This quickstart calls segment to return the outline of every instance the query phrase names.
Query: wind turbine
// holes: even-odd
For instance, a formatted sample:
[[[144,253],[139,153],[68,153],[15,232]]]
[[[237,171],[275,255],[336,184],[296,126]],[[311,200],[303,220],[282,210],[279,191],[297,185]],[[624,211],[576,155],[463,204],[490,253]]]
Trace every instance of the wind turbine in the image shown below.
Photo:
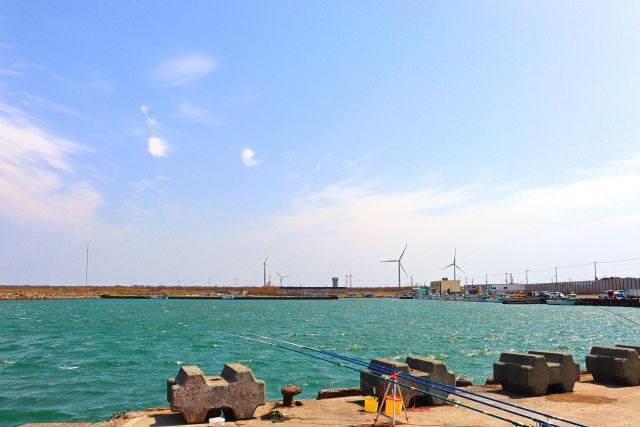
[[[454,279],[453,279],[455,282],[456,278],[456,269],[459,270],[464,273],[464,272],[461,268],[457,266],[456,261],[456,255],[457,249],[454,249],[454,256],[453,263],[450,264],[445,267],[442,268],[442,270],[446,269],[452,266],[453,266]]]
[[[267,284],[266,277],[266,269],[268,258],[268,254],[264,262],[263,263],[263,285],[265,288]]]
[[[289,275],[283,275],[276,271],[276,272],[280,278],[280,288],[282,288],[283,280],[285,278],[289,277]]]
[[[401,263],[401,260],[408,246],[408,244],[406,244],[406,245],[400,256],[397,260],[389,260],[379,261],[382,262],[393,262],[398,263],[398,288],[402,287],[401,286],[401,270],[406,274],[404,275],[408,277],[408,275],[405,270]]]

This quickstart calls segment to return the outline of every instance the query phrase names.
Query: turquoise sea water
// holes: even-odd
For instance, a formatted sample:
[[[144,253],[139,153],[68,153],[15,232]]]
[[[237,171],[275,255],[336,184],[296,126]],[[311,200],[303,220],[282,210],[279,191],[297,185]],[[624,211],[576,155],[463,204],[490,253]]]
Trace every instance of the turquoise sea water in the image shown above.
[[[304,389],[302,397],[314,397],[319,389],[358,385],[359,378],[356,372],[261,343],[232,336],[226,333],[252,333],[271,336],[356,357],[387,357],[402,359],[410,354],[436,356],[458,375],[480,383],[492,373],[492,365],[503,351],[541,349],[571,352],[584,369],[584,357],[595,344],[640,343],[640,327],[618,317],[613,312],[640,323],[640,310],[630,308],[569,307],[537,305],[521,306],[479,303],[385,299],[342,299],[336,301],[116,300],[0,301],[0,426],[12,426],[27,422],[58,421],[100,421],[126,409],[166,406],[166,378],[177,374],[180,364],[197,364],[208,374],[219,374],[224,363],[236,361],[249,366],[257,377],[266,380],[268,399],[278,399],[280,386],[294,382]]]

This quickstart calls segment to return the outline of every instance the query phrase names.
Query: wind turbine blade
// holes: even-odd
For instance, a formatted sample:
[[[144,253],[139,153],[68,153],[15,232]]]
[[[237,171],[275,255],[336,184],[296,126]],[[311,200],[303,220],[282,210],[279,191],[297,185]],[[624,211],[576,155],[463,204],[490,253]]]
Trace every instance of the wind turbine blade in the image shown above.
[[[284,277],[277,271],[275,272],[279,275],[277,276],[280,276],[280,278]]]
[[[453,263],[451,264],[450,264],[446,266],[441,269],[442,270],[446,269],[454,265]]]
[[[405,276],[408,278],[409,277],[406,271],[400,262],[399,264],[402,270],[405,274]]]
[[[385,260],[383,261],[379,261],[382,262],[398,262],[398,260]]]
[[[460,267],[456,266],[457,269],[466,274]]]
[[[400,256],[398,261],[400,261],[402,258],[408,246],[408,242],[405,247]]]
[[[269,257],[267,256],[263,264],[265,264],[266,266]]]

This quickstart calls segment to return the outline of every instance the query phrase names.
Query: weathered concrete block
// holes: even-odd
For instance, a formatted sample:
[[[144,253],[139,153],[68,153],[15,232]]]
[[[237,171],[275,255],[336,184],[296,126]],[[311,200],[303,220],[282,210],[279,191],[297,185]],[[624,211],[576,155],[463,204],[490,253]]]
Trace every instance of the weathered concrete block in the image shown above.
[[[618,347],[594,346],[591,350],[590,354],[586,356],[586,361],[587,371],[592,374],[595,381],[602,382],[609,382],[623,385],[632,386],[640,385],[640,357],[637,351],[632,348]]]
[[[410,369],[413,375],[450,386],[455,387],[455,375],[449,371],[444,363],[435,359],[419,356],[411,356],[406,358],[406,362]],[[426,390],[438,396],[445,398],[449,396],[448,392],[443,391],[428,387],[424,385],[415,384],[414,387]],[[427,405],[442,405],[447,402],[432,396],[426,396]]]
[[[615,347],[627,348],[634,349],[640,356],[640,346],[633,345],[627,344],[616,344]]]
[[[532,354],[543,355],[550,369],[550,377],[547,391],[572,392],[575,384],[580,378],[580,373],[579,364],[574,361],[572,355],[567,352],[552,352],[535,350],[527,353]]]
[[[500,383],[503,389],[508,391],[535,396],[540,396],[546,394],[550,379],[550,370],[543,355],[511,352],[503,352],[500,357],[499,362],[494,363],[493,367],[494,379],[496,383]]]
[[[416,356],[406,358],[405,363],[383,358],[373,359],[370,362],[370,368],[360,373],[360,387],[363,394],[368,395],[375,395],[382,401],[388,383],[384,380],[370,375],[367,371],[380,376],[380,372],[375,370],[374,366],[380,366],[392,369],[397,372],[403,372],[417,377],[431,380],[446,384],[451,386],[455,386],[455,375],[449,372],[443,362],[428,358]],[[412,400],[420,396],[429,405],[440,405],[447,402],[435,397],[405,387],[401,387],[401,391],[406,405],[410,405]],[[431,388],[422,384],[403,378],[399,378],[398,383],[424,390],[441,397],[447,398],[449,393]]]
[[[182,366],[175,378],[169,378],[167,382],[167,397],[172,411],[181,413],[187,423],[201,423],[206,422],[209,411],[213,410],[218,411],[223,409],[228,418],[243,419],[252,418],[256,408],[266,403],[266,393],[264,380],[256,380],[251,370],[238,362],[225,365],[220,376],[207,376],[196,366]]]

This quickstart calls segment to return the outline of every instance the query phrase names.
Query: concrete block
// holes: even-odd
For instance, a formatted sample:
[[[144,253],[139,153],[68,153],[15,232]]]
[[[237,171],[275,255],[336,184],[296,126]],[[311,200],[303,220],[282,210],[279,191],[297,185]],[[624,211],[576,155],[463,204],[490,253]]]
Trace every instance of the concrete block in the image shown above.
[[[572,355],[567,352],[553,352],[536,350],[527,352],[531,354],[543,355],[550,369],[550,377],[547,391],[572,392],[575,384],[580,378],[580,371],[579,364],[574,361]]]
[[[615,347],[627,348],[634,349],[640,356],[640,346],[633,345],[627,344],[616,344]]]
[[[169,378],[167,382],[167,397],[172,411],[181,413],[186,423],[202,423],[207,422],[209,411],[214,410],[213,416],[217,416],[220,410],[224,411],[227,418],[236,419],[245,419],[252,418],[256,408],[266,403],[266,393],[264,380],[256,380],[251,370],[243,365],[235,362],[224,366],[220,376],[207,376],[196,366],[182,366],[175,378]]]
[[[392,369],[397,372],[403,372],[417,377],[431,380],[446,384],[451,386],[455,386],[455,375],[449,372],[444,363],[433,359],[417,356],[407,357],[404,363],[388,359],[380,358],[371,360],[370,365],[380,366]],[[376,395],[382,402],[388,382],[380,378],[377,378],[366,372],[370,372],[376,375],[382,374],[371,368],[360,373],[360,386],[361,390],[364,395]],[[437,398],[406,387],[399,387],[402,394],[406,405],[410,405],[415,402],[415,397],[420,397],[428,405],[440,405],[447,402]],[[421,389],[445,398],[448,397],[449,393],[437,390],[404,378],[399,378],[398,383]]]
[[[406,362],[410,369],[413,375],[450,386],[455,387],[456,382],[454,373],[449,372],[444,363],[435,359],[419,356],[411,356],[406,358]],[[445,398],[449,396],[449,392],[434,389],[424,385],[416,384],[415,387],[428,391],[438,396]],[[425,398],[428,405],[444,405],[446,401],[427,395]],[[417,392],[419,396],[421,394]]]
[[[543,355],[511,352],[503,352],[500,357],[499,362],[494,363],[493,367],[494,379],[496,383],[500,383],[504,390],[534,396],[540,396],[546,394],[551,376],[549,367]]]
[[[637,351],[632,348],[618,347],[594,346],[591,350],[590,354],[586,356],[586,361],[587,371],[593,375],[594,381],[601,382],[608,382],[622,385],[631,386],[640,385],[640,357]]]

